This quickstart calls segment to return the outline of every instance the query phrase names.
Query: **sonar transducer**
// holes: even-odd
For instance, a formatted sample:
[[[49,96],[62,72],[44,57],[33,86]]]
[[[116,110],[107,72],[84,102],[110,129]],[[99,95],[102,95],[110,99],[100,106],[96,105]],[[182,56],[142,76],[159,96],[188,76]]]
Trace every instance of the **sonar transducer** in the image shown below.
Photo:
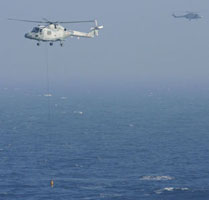
[[[55,186],[54,185],[54,181],[52,179],[50,182],[51,187]]]

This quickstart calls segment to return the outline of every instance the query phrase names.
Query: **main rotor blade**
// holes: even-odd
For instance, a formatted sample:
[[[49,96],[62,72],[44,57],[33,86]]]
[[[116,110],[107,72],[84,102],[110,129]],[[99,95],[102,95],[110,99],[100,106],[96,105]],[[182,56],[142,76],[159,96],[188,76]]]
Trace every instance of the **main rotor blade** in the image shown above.
[[[184,13],[193,14],[199,14],[199,12],[193,11],[187,11]]]
[[[18,19],[8,18],[8,20],[17,21],[27,22],[34,23],[46,23],[44,24],[48,23],[43,21],[38,21],[28,20]]]
[[[33,23],[37,23],[52,24],[63,24],[78,23],[93,23],[96,21],[94,20],[78,21],[54,21],[56,22],[51,21],[47,20],[49,19],[43,18],[44,21],[27,20],[21,19],[7,18],[9,19],[7,20],[17,21],[28,22]]]
[[[48,19],[44,18],[42,18],[45,22],[49,23],[50,21]]]
[[[68,24],[73,23],[92,23],[93,22],[94,24],[95,20],[89,20],[85,21],[69,21],[61,22],[59,21],[55,23],[63,24],[67,24],[70,23]]]

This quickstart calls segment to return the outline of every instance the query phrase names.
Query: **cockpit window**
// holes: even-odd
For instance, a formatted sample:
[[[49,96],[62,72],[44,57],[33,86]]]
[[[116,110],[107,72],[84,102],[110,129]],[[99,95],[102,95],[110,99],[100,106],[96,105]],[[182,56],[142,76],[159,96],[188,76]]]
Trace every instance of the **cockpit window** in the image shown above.
[[[32,32],[37,33],[40,31],[40,28],[36,27],[34,27],[32,31]]]

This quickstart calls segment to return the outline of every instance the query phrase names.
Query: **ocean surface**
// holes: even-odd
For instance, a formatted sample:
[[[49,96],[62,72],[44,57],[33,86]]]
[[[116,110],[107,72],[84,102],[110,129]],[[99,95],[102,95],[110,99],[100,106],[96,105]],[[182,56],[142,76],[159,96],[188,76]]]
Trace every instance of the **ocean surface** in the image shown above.
[[[147,200],[209,200],[209,92],[192,92],[165,90],[142,90],[127,92],[106,93],[98,92],[73,93],[69,91],[53,92],[51,97],[38,90],[2,88],[0,92],[0,200],[72,200],[77,199],[82,200],[136,200],[140,199]],[[50,187],[50,180],[54,180],[54,187]]]

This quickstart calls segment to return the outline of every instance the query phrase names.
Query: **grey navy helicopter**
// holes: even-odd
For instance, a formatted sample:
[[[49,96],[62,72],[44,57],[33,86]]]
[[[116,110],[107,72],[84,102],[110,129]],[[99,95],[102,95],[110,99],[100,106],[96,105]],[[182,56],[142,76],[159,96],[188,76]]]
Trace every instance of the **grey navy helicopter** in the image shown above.
[[[40,46],[40,42],[49,42],[50,46],[52,46],[54,42],[60,42],[60,46],[63,46],[63,43],[67,37],[76,37],[79,39],[80,37],[89,38],[93,38],[99,34],[99,30],[100,30],[104,27],[102,26],[98,26],[97,20],[79,21],[64,21],[66,22],[60,21],[50,21],[46,19],[43,19],[43,21],[36,21],[19,19],[15,19],[9,18],[8,20],[20,21],[24,22],[28,22],[42,24],[44,25],[40,25],[36,26],[32,29],[32,31],[25,34],[25,38],[38,41],[37,42],[37,46]],[[77,23],[95,23],[95,26],[90,29],[90,32],[87,33],[73,30],[68,30],[60,24],[75,24]]]
[[[191,21],[192,20],[196,19],[200,19],[203,17],[198,14],[199,13],[193,12],[186,12],[186,14],[180,15],[173,14],[172,16],[176,18],[185,18]]]

